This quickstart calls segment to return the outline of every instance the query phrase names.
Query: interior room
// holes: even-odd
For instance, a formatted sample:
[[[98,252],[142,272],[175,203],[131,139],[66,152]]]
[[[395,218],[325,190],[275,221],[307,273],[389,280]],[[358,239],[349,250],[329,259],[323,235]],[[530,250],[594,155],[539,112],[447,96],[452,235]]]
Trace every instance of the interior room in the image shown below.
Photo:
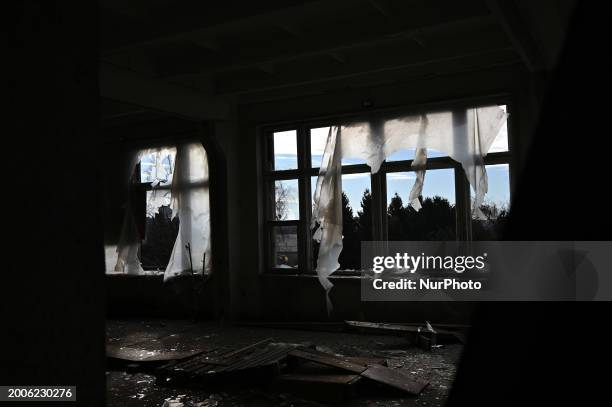
[[[82,17],[70,18],[48,6],[31,5],[32,26],[66,26],[37,43],[41,58],[24,54],[32,66],[52,63],[55,74],[26,82],[32,91],[47,87],[62,98],[14,99],[34,109],[54,105],[57,112],[42,117],[58,130],[41,134],[41,139],[67,133],[71,143],[39,142],[34,157],[61,177],[61,183],[40,187],[44,196],[62,198],[48,208],[58,215],[33,219],[46,233],[15,235],[15,241],[41,243],[41,271],[47,263],[64,270],[62,281],[39,271],[41,285],[52,287],[54,301],[77,300],[81,307],[64,307],[68,319],[39,338],[69,335],[70,353],[22,353],[6,360],[56,360],[81,379],[79,398],[95,397],[101,405],[181,407],[228,406],[392,406],[505,405],[505,389],[517,383],[494,380],[501,369],[518,381],[532,336],[553,312],[544,303],[536,309],[450,295],[401,298],[366,296],[371,249],[403,242],[441,247],[519,240],[572,240],[579,218],[562,222],[552,214],[580,206],[574,186],[576,150],[551,143],[549,133],[583,134],[564,122],[587,101],[565,97],[564,66],[583,57],[583,48],[571,41],[589,26],[576,1],[429,0],[235,1],[100,0],[94,11],[84,5],[72,6]],[[550,180],[543,175],[552,164],[563,165],[564,176]],[[34,167],[18,175],[28,186],[39,177]],[[548,210],[542,200],[554,196],[568,206]],[[14,341],[38,344],[32,327]],[[22,247],[13,256],[22,259],[33,256]],[[593,89],[596,74],[580,76]],[[50,316],[41,310],[33,320],[43,323]],[[76,353],[87,359],[87,367],[77,366]],[[582,234],[583,240],[605,240],[596,235]],[[14,366],[16,378],[28,372]],[[19,117],[21,127],[31,120]]]
[[[569,2],[429,1],[386,1],[283,2],[236,8],[197,2],[115,2],[100,2],[100,99],[103,141],[104,213],[107,307],[107,355],[112,362],[107,373],[107,403],[119,405],[222,405],[351,402],[361,406],[376,400],[384,405],[441,405],[445,404],[473,315],[472,301],[398,302],[364,302],[360,300],[360,241],[379,240],[499,240],[510,208],[514,182],[519,178],[547,81],[557,60],[573,5]],[[267,380],[242,372],[254,385],[225,389],[233,379],[218,379],[221,391],[197,377],[182,384],[161,383],[149,366],[175,352],[211,352],[220,344],[233,351],[270,337],[273,343],[298,343],[326,353],[382,360],[428,387],[417,394],[382,386],[360,394],[349,382],[355,373],[322,369],[320,374],[345,373],[334,380],[262,371]],[[349,134],[351,123],[378,124],[427,117],[434,138],[445,130],[432,124],[441,115],[450,117],[452,132],[476,110],[483,122],[486,107],[502,114],[483,158],[490,191],[481,205],[486,217],[472,220],[475,186],[465,175],[457,152],[441,143],[428,146],[425,182],[413,205],[412,189],[417,181],[417,144],[398,145],[386,154],[378,173],[361,151],[372,147]],[[334,287],[326,290],[317,271],[319,245],[326,243],[313,238],[318,177],[325,169],[331,127],[345,124],[342,148],[357,151],[342,154],[342,250],[338,260],[340,267],[327,279]],[[187,198],[175,185],[200,182]],[[420,344],[418,340],[432,339],[426,328],[441,331],[435,344]],[[346,325],[353,321],[392,324],[366,327]],[[189,216],[191,231],[180,230]]]

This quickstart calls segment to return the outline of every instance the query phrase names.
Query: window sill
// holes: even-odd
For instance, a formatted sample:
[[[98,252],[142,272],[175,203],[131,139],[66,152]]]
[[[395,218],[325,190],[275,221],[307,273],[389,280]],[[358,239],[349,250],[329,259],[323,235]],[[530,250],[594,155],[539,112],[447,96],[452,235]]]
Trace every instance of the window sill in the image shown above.
[[[114,273],[105,273],[105,277],[112,279],[143,279],[156,280],[163,281],[164,277],[164,273],[156,274],[144,274],[138,275],[134,274]],[[178,276],[174,276],[173,279],[179,278],[183,279],[185,278],[197,280],[196,279],[202,280],[202,275],[200,274],[192,275],[186,274]]]
[[[318,279],[318,276],[315,274],[298,274],[296,273],[286,274],[271,272],[266,272],[261,274],[262,277],[269,278],[297,278]],[[360,274],[350,274],[333,274],[328,278],[331,280],[356,279],[360,279],[362,278]]]

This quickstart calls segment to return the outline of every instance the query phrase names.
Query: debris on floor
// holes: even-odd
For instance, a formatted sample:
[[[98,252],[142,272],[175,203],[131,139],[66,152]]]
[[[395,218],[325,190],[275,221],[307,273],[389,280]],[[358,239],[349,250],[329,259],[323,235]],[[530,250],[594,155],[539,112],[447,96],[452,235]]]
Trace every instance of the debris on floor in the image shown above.
[[[199,378],[203,379],[207,376],[222,375],[251,369],[266,368],[278,369],[280,364],[291,350],[301,346],[297,344],[277,343],[272,342],[272,338],[268,338],[238,349],[219,349],[184,360],[171,362],[158,368],[158,373],[168,378],[182,380],[195,380]]]
[[[371,364],[364,360],[361,361],[356,358],[347,358],[323,353],[315,350],[301,349],[289,352],[288,357],[313,362],[357,374],[361,377],[369,379],[375,382],[393,387],[412,395],[419,395],[424,388],[429,384],[425,381],[411,378],[407,376],[400,371],[378,364]],[[358,381],[352,380],[351,383]]]
[[[436,335],[440,332],[428,322],[418,325],[383,324],[353,321],[344,321],[344,332],[282,330],[280,325],[271,328],[223,328],[216,332],[202,333],[202,326],[180,335],[163,333],[162,337],[145,339],[136,341],[112,335],[107,348],[109,360],[121,360],[127,363],[121,367],[125,381],[135,383],[128,398],[135,401],[131,405],[150,405],[169,407],[240,405],[252,405],[243,398],[255,397],[258,405],[279,405],[279,397],[291,400],[280,405],[322,405],[317,403],[343,403],[353,399],[359,406],[360,400],[382,400],[375,405],[442,405],[454,377],[455,361],[444,356],[450,350],[437,347]],[[116,382],[116,375],[111,372],[111,388],[119,392],[128,390],[127,383]],[[240,331],[249,336],[232,336],[230,340],[222,334],[223,330]],[[456,337],[450,334],[454,341],[449,347],[452,354],[461,348]],[[152,391],[167,395],[157,404],[153,402]],[[398,404],[388,404],[386,400],[405,400]],[[177,344],[181,337],[189,346]],[[213,392],[201,399],[207,390]],[[256,393],[245,394],[246,388]],[[171,345],[159,347],[160,342]],[[218,390],[225,389],[229,395]]]
[[[136,346],[119,346],[111,344],[107,344],[106,349],[107,358],[111,358],[116,359],[135,362],[144,362],[163,361],[184,359],[202,352],[202,350],[182,351],[171,350],[169,351],[163,352],[156,350],[149,350]]]
[[[421,348],[429,350],[438,346],[438,337],[445,342],[458,342],[465,343],[465,331],[467,328],[463,326],[455,327],[450,327],[446,329],[433,328],[429,321],[425,321],[424,325],[402,324],[379,323],[356,321],[344,321],[348,330],[363,333],[389,335],[393,335],[405,337]]]

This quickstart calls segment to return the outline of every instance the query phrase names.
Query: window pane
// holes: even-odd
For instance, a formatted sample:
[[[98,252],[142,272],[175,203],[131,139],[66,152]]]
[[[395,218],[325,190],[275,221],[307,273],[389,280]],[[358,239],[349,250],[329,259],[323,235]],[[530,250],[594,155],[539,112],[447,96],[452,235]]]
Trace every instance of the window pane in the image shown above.
[[[361,241],[365,241],[372,240],[372,201],[370,192],[371,190],[371,178],[369,173],[361,174],[348,174],[342,175],[342,185],[343,189],[342,204],[343,226],[343,249],[339,257],[340,269],[345,270],[361,270]]]
[[[312,212],[312,208],[314,208],[314,197],[316,189],[317,182],[318,176],[312,176],[311,179],[311,214]]]
[[[454,240],[456,227],[454,169],[441,169],[426,171],[424,186],[421,199],[422,207],[418,212],[408,205],[408,199],[410,191],[416,179],[416,174],[412,172],[396,172],[387,174],[387,201],[388,223],[388,240]]]
[[[140,162],[140,183],[152,183],[155,185],[171,185],[176,154],[176,148],[165,148],[158,151],[156,151],[143,155]]]
[[[297,178],[292,180],[279,180],[275,181],[275,205],[274,220],[299,220],[299,193],[298,182]]]
[[[173,219],[173,212],[170,207],[170,190],[158,190],[156,191],[147,191],[146,197],[147,213],[145,228],[145,235],[141,247],[141,260],[143,269],[148,270],[157,270],[162,273],[167,266],[178,232],[179,221],[177,217]]]
[[[472,236],[473,240],[496,240],[500,239],[510,206],[509,164],[500,164],[498,165],[486,165],[488,180],[488,192],[485,196],[485,200],[483,204],[480,208],[487,218],[486,220],[473,220],[472,225]],[[474,194],[472,190],[472,199]]]
[[[361,270],[361,241],[365,241],[372,240],[372,213],[371,184],[371,178],[369,173],[363,174],[346,174],[342,176],[342,184],[343,190],[342,203],[343,225],[343,249],[339,257],[340,269],[347,270]]]
[[[274,144],[274,170],[280,170],[297,169],[298,167],[297,152],[297,134],[295,130],[289,130],[291,131],[275,132],[273,136]]]
[[[503,152],[508,151],[508,133],[507,120],[502,126],[496,138],[490,148],[488,152],[490,153],[497,152]],[[499,105],[506,112],[506,105]]]
[[[316,168],[320,167],[329,132],[330,127],[314,128],[310,130],[311,138],[311,159],[312,167]],[[342,157],[342,165],[366,164],[365,159],[355,157]],[[346,142],[350,142],[350,138],[344,141]]]
[[[371,189],[371,178],[369,173],[360,173],[358,174],[346,174],[342,175],[342,184],[343,188],[342,197],[343,231],[343,249],[339,257],[340,270],[361,270],[361,241],[368,241],[372,240],[372,228]],[[319,244],[313,240],[312,245],[313,251],[312,262],[313,269],[315,269],[318,255]],[[317,176],[311,178],[311,186],[313,196],[316,186]]]
[[[297,225],[289,225],[287,226],[273,226],[271,239],[272,241],[272,267],[281,268],[298,268],[298,250]]]
[[[313,168],[320,167],[329,132],[330,127],[323,127],[321,128],[314,128],[310,130],[311,140],[311,164]]]

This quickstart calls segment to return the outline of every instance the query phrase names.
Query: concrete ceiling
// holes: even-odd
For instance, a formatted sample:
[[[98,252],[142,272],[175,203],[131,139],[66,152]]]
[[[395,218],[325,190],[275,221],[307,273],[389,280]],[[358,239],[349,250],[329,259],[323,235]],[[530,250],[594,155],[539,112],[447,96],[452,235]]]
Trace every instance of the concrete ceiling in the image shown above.
[[[531,72],[552,68],[572,2],[548,0],[540,2],[485,0],[446,1],[438,0],[372,0],[219,2],[152,0],[100,0],[101,94],[109,100],[117,100],[198,119],[223,119],[231,116],[233,105],[290,96],[383,82],[388,83],[408,77],[443,75],[501,65],[524,64]],[[552,29],[542,31],[542,24]]]

